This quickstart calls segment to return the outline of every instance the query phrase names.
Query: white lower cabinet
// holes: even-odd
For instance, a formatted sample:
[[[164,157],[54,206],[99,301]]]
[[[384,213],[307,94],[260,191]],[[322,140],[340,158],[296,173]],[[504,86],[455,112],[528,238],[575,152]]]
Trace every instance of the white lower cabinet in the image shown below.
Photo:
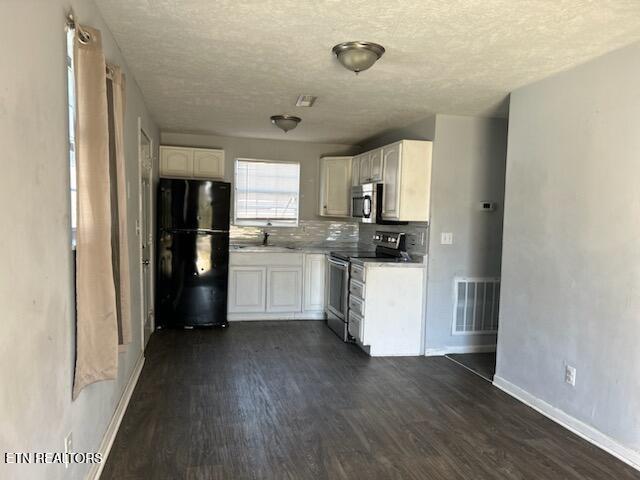
[[[348,332],[358,343],[363,344],[366,342],[363,336],[362,326],[362,318],[356,314],[352,311],[349,311],[348,324]]]
[[[302,300],[302,267],[294,267],[288,266],[284,267],[270,266],[268,270],[267,299],[266,312],[297,312],[301,310]]]
[[[264,312],[266,307],[267,268],[263,266],[235,266],[230,269],[229,274],[228,297],[228,312]]]
[[[231,252],[229,266],[228,307],[228,320],[309,319],[324,318],[325,254],[275,253]]]
[[[304,289],[303,298],[304,302],[303,306],[305,311],[312,312],[323,312],[325,307],[325,287],[326,259],[324,254],[305,254],[304,269]]]

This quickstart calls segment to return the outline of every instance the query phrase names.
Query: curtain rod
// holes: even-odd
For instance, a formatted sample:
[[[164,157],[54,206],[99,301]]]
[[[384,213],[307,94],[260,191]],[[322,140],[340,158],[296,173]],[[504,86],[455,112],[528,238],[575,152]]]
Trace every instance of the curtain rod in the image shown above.
[[[69,29],[78,31],[78,38],[81,43],[86,44],[92,39],[91,34],[84,30],[76,21],[74,13],[72,8],[70,8],[67,14],[66,19],[66,24]]]

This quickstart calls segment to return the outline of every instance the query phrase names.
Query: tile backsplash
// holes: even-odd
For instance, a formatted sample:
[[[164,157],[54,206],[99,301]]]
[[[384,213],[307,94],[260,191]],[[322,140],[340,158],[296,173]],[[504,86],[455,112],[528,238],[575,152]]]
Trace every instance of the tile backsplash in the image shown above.
[[[230,243],[235,244],[258,244],[262,242],[264,229],[270,234],[269,243],[275,245],[301,245],[315,247],[334,247],[341,248],[348,247],[352,248],[358,246],[359,236],[359,224],[355,222],[343,221],[313,220],[300,220],[298,227],[254,227],[230,225]]]

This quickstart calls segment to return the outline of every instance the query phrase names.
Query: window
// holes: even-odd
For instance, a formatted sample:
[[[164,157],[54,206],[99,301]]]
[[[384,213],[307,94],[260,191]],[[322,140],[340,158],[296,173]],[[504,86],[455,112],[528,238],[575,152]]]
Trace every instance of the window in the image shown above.
[[[299,184],[300,164],[272,161],[241,159],[237,159],[235,165],[235,223],[239,225],[274,226],[297,226],[298,222],[299,200]]]
[[[72,28],[67,28],[67,60],[66,58],[67,69],[68,118],[69,161],[70,196],[71,242],[71,248],[75,251],[76,243],[77,217],[77,187],[76,164],[75,126],[76,114],[75,79],[74,60],[74,52],[75,30]]]

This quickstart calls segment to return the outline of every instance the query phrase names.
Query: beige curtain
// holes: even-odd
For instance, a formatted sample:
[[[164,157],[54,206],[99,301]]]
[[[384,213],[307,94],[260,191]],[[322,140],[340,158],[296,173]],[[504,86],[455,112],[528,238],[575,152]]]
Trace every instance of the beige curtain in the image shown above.
[[[111,178],[112,218],[113,228],[112,239],[114,274],[116,287],[118,330],[118,344],[123,345],[131,343],[131,293],[129,265],[129,250],[127,228],[126,167],[124,149],[125,77],[118,65],[107,65],[107,93],[110,122],[109,126]]]
[[[84,44],[77,29],[74,49],[76,92],[76,163],[77,167],[78,209],[76,275],[76,363],[73,396],[74,400],[85,386],[101,380],[114,379],[117,374],[118,346],[118,329],[116,311],[116,299],[112,263],[111,228],[111,210],[109,166],[108,110],[105,77],[106,65],[101,46],[100,31],[86,27],[81,29],[91,36]]]

